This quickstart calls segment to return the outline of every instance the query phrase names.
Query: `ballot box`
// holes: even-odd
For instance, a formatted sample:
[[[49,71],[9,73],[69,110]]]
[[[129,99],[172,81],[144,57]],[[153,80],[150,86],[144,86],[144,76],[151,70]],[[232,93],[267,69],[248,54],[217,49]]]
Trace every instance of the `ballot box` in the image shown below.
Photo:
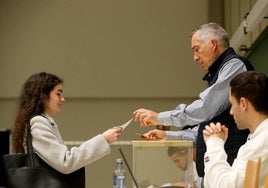
[[[189,188],[193,186],[193,170],[195,167],[193,160],[193,141],[132,141],[133,151],[133,174],[135,178],[139,188],[148,188],[171,187],[183,187],[187,186]]]

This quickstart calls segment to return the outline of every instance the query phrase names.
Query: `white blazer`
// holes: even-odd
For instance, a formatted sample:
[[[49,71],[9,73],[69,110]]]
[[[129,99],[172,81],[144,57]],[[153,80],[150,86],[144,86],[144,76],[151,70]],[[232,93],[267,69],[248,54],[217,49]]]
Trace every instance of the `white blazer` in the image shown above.
[[[68,174],[97,160],[110,153],[111,151],[110,146],[107,142],[105,138],[100,134],[86,141],[79,146],[68,149],[61,137],[58,127],[53,118],[45,114],[46,117],[41,116],[37,116],[33,117],[30,121],[32,138],[33,147],[35,152],[46,162],[55,169],[63,173]]]

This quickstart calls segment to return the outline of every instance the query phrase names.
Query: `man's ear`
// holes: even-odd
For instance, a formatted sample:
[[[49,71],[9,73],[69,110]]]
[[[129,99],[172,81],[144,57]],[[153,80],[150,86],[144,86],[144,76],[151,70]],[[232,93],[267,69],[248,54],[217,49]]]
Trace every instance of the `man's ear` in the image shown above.
[[[217,40],[211,40],[211,44],[214,51],[216,50],[217,46]]]
[[[242,97],[240,99],[240,107],[246,109],[247,109],[248,105],[248,100],[246,98]]]

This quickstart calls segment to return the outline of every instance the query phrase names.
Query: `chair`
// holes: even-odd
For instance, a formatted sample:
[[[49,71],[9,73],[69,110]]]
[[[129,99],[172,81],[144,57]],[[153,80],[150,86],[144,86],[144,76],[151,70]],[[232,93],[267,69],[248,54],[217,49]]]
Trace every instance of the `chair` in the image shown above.
[[[268,172],[265,177],[265,179],[264,188],[268,188]]]
[[[246,166],[246,171],[244,183],[244,188],[258,188],[259,178],[260,169],[261,163],[261,158],[257,158],[259,159],[256,161],[252,160],[248,160],[247,167]]]

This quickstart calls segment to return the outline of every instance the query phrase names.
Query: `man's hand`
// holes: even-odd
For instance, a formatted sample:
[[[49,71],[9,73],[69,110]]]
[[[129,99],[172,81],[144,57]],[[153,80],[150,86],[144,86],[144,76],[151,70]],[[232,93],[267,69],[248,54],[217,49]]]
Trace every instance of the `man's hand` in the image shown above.
[[[227,140],[228,136],[228,128],[223,125],[222,126],[219,122],[215,124],[214,123],[210,123],[210,125],[206,125],[204,130],[203,131],[203,135],[205,142],[210,138],[213,137],[217,137],[221,139],[225,142]]]
[[[153,129],[155,130],[152,130],[144,134],[143,133],[141,138],[145,139],[144,140],[152,141],[156,141],[165,140],[166,139],[166,135],[165,131],[157,129]]]
[[[160,121],[159,123],[157,116],[158,116],[158,113],[151,110],[145,109],[138,109],[132,113],[135,115],[135,121],[140,121],[141,125],[140,123],[141,126],[145,126],[160,125]]]

